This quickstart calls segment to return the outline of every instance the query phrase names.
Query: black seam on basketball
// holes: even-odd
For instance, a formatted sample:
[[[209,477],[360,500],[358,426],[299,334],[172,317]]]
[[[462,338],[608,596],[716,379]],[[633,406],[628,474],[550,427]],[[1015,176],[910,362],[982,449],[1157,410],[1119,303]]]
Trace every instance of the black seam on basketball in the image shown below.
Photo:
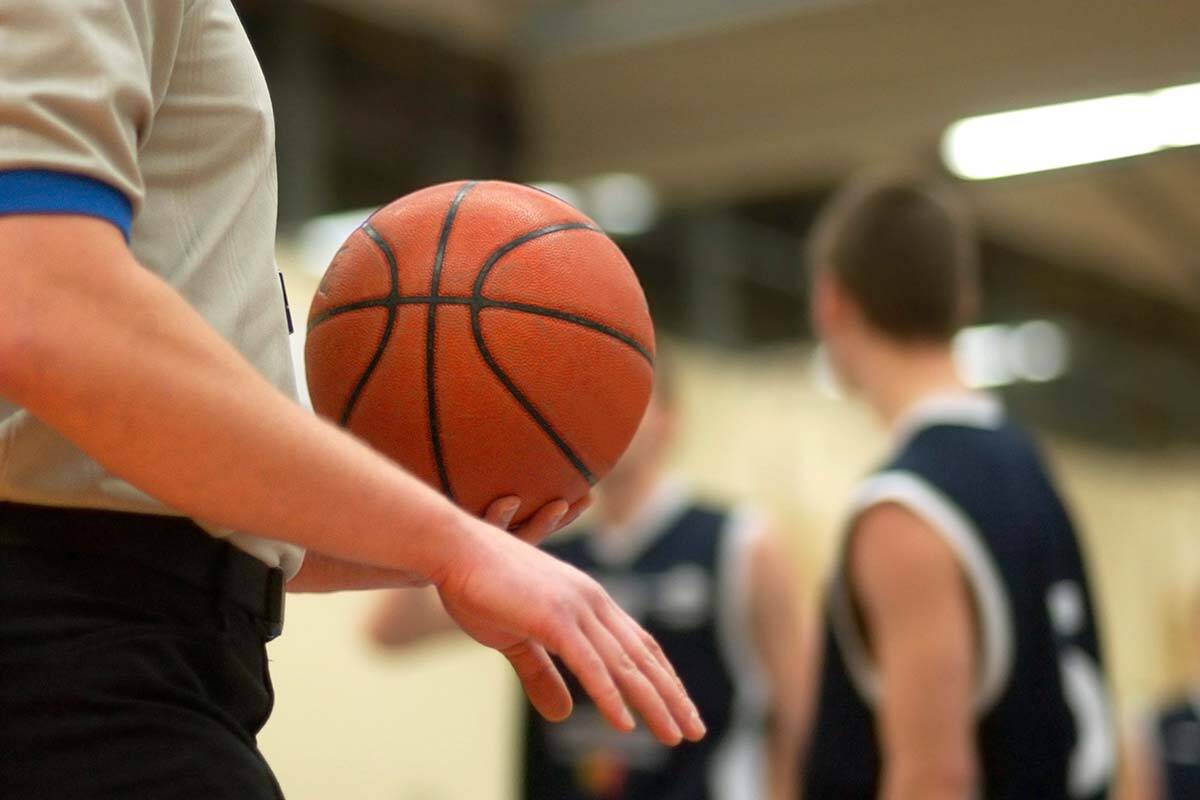
[[[653,363],[653,356],[645,346],[632,337],[614,328],[583,316],[540,305],[485,298],[480,301],[484,308],[500,308],[533,315],[549,317],[590,329],[619,341],[633,349],[649,362]],[[324,310],[312,319],[306,327],[309,333],[324,322],[346,313],[373,308],[388,308],[400,305],[446,305],[469,306],[477,303],[473,298],[456,296],[400,296],[395,298],[385,297],[367,299]]]
[[[435,364],[436,342],[436,314],[438,306],[440,279],[445,255],[454,222],[459,208],[465,197],[477,183],[470,180],[459,188],[451,202],[446,214],[440,234],[434,263],[431,272],[430,301],[427,313],[426,360],[427,415],[434,460],[443,493],[453,501],[455,497],[449,480],[442,447],[439,419],[436,402],[436,379]]]
[[[648,349],[634,338],[611,327],[579,315],[543,306],[484,298],[481,304],[482,309],[496,308],[555,319],[598,332],[622,343],[635,351],[653,366],[654,358]]]
[[[588,230],[599,233],[603,233],[600,229],[589,223],[575,222],[552,224],[529,232],[495,248],[485,261],[476,277],[472,292],[472,299],[483,298],[483,286],[490,272],[503,257],[513,250],[529,242],[555,233],[573,230]]]
[[[475,308],[472,308],[472,331],[481,356],[493,373],[501,382],[511,395],[524,409],[530,417],[555,445],[587,482],[590,485],[594,485],[597,479],[583,461],[521,391],[494,358],[485,343]]]
[[[330,319],[345,313],[372,308],[386,308],[405,305],[451,305],[468,306],[472,304],[472,299],[468,297],[450,296],[440,296],[436,298],[428,296],[409,296],[405,295],[394,298],[384,297],[358,301],[324,311],[317,315],[309,324],[307,329],[310,333],[314,328]]]
[[[389,298],[385,297],[353,302],[323,311],[309,321],[306,329],[309,333],[316,327],[329,319],[342,314],[370,308],[385,308],[389,306]]]
[[[535,423],[590,485],[594,485],[597,479],[580,457],[526,396],[520,390],[495,359],[488,348],[483,336],[480,313],[484,307],[490,303],[482,294],[484,284],[489,273],[499,260],[517,247],[548,235],[569,230],[600,230],[594,226],[586,223],[560,223],[531,231],[496,248],[483,264],[473,286],[471,312],[471,328],[478,350],[488,367]]]
[[[341,426],[346,427],[351,414],[365,386],[381,359],[393,330],[398,307],[389,303],[386,323],[378,345],[372,358],[347,400],[339,420]],[[388,263],[391,290],[389,300],[399,296],[399,283],[398,268],[394,253],[390,246],[370,224],[369,220],[360,227],[363,231],[382,251]]]

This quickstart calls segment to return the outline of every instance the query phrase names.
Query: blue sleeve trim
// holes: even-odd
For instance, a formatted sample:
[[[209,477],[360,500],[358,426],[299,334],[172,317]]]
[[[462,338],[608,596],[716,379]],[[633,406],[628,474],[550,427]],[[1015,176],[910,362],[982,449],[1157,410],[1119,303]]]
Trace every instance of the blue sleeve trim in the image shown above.
[[[19,214],[80,214],[104,219],[115,225],[129,241],[132,221],[132,205],[124,194],[105,182],[79,174],[37,169],[19,169],[15,170],[0,170],[0,215]]]

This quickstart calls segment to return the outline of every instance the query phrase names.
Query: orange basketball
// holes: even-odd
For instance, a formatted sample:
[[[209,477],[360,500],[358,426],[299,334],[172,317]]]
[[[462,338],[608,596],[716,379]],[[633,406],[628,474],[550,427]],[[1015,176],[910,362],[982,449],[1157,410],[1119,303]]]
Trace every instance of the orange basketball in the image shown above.
[[[648,403],[653,378],[654,336],[645,298],[630,265],[614,242],[577,209],[538,189],[498,181],[445,183],[407,195],[377,211],[349,237],[330,264],[310,309],[305,353],[308,387],[316,412],[339,423],[476,515],[497,498],[514,494],[523,500],[516,523],[555,498],[575,503],[608,471],[627,446]]]

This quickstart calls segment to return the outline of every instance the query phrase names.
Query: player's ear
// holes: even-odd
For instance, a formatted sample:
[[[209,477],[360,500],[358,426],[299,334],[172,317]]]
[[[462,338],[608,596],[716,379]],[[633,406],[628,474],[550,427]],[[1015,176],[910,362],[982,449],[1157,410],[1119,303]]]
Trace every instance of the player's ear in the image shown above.
[[[830,270],[822,268],[815,272],[812,282],[812,319],[816,332],[822,337],[844,326],[848,311],[848,299],[838,282]]]

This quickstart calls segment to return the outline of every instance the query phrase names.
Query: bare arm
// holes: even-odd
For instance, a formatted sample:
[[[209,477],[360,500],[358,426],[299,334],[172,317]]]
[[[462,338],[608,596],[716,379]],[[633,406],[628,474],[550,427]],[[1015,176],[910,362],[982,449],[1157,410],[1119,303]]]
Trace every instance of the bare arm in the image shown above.
[[[965,580],[953,550],[925,522],[899,505],[885,504],[869,509],[858,521],[850,547],[852,579],[881,677],[881,698],[877,714],[883,759],[882,800],[962,800],[970,795],[977,774],[972,703],[975,680],[975,636],[972,604]]]
[[[306,555],[301,570],[287,585],[288,592],[327,592],[349,590],[388,589],[426,586],[429,582],[414,572],[389,569],[335,558],[310,550]],[[536,546],[553,532],[570,523],[590,506],[590,496],[586,496],[568,508],[562,501],[553,502],[540,509],[517,528],[510,527],[511,520],[520,508],[520,499],[516,497],[501,498],[492,503],[485,514],[485,519],[497,528],[510,531],[513,536]]]
[[[1165,797],[1163,786],[1163,779],[1154,756],[1154,748],[1146,731],[1135,728],[1127,736],[1123,750],[1122,767],[1119,781],[1115,795],[1117,800],[1159,800]]]
[[[367,634],[374,643],[385,648],[396,649],[403,648],[437,635],[458,630],[453,621],[444,610],[436,592],[423,589],[401,589],[386,594],[368,620]]]
[[[332,425],[319,421],[273,388],[171,288],[136,262],[116,228],[87,216],[18,216],[0,217],[0,394],[35,414],[113,472],[180,511],[201,520],[303,545],[335,561],[380,568],[434,583],[455,619],[478,641],[505,652],[538,709],[562,715],[570,710],[569,696],[546,651],[558,653],[582,681],[612,724],[627,730],[634,723],[623,701],[631,702],[658,736],[669,743],[702,735],[703,728],[657,645],[586,576],[455,508],[440,495]]]
[[[772,800],[793,800],[797,796],[799,760],[809,713],[809,684],[812,676],[806,675],[811,634],[805,627],[801,611],[799,581],[791,565],[791,556],[776,535],[767,531],[756,538],[750,558],[751,624],[756,644],[770,684],[771,713],[768,746],[768,797]]]
[[[115,227],[87,217],[0,217],[0,394],[28,409],[114,472],[180,511],[210,523],[291,541],[339,558],[413,572],[430,579],[446,568],[442,556],[452,550],[457,513],[447,501],[334,427],[318,420],[273,388],[170,287],[136,263]],[[370,532],[396,531],[402,526],[421,535],[381,535]]]

